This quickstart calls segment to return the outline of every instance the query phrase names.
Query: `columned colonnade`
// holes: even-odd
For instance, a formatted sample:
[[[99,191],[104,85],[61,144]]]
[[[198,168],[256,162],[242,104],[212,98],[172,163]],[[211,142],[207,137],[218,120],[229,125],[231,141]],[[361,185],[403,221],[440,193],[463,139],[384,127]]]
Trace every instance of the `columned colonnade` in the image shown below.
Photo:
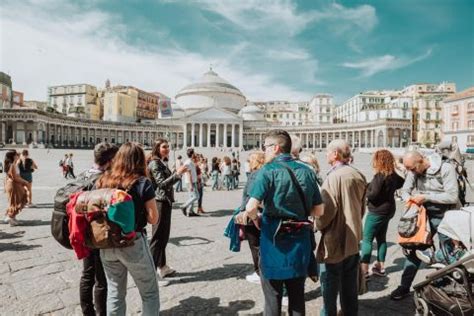
[[[272,128],[278,128],[267,124],[263,126],[250,122],[244,130],[244,121],[223,120],[214,122],[178,122],[173,125],[168,121],[161,121],[159,125],[120,123],[81,120],[33,110],[3,109],[0,113],[0,142],[19,144],[41,143],[61,147],[92,147],[97,143],[103,141],[119,144],[129,141],[136,141],[146,145],[151,145],[156,138],[163,137],[168,139],[172,147],[176,148],[185,147],[210,148],[240,148],[249,149],[258,147],[262,145],[265,132]],[[300,137],[304,149],[324,149],[333,139],[345,139],[354,147],[364,148],[383,147],[404,147],[408,145],[411,138],[411,129],[410,122],[406,120],[386,119],[384,120],[351,124],[346,123],[321,126],[280,127]]]
[[[207,122],[203,123],[196,123],[187,123],[183,126],[184,134],[184,147],[217,148],[223,147],[224,148],[238,148],[242,146],[243,142],[243,128],[242,123],[211,123]]]

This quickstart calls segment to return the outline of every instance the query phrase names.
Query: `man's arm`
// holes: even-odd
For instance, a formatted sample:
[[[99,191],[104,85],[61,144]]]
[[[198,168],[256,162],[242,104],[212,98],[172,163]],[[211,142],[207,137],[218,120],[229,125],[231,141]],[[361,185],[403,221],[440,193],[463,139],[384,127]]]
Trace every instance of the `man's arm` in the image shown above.
[[[336,199],[331,192],[329,181],[332,180],[328,178],[324,183],[321,192],[322,199],[324,204],[323,210],[323,214],[318,218],[316,218],[316,226],[318,230],[323,230],[331,223],[335,216],[337,211],[337,206]]]
[[[402,188],[401,189],[401,196],[404,202],[405,201],[406,202],[410,198],[415,187],[416,179],[415,174],[411,171],[409,171],[406,176],[404,184]]]

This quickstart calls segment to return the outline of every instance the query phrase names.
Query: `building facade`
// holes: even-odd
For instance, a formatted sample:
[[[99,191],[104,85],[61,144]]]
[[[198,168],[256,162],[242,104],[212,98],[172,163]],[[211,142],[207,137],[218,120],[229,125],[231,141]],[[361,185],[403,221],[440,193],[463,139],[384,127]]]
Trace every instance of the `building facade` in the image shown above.
[[[158,113],[159,93],[150,94],[129,86],[119,86],[111,87],[108,80],[104,90],[91,90],[91,95],[96,92],[96,98],[91,100],[99,111],[94,117],[103,117],[103,120],[87,118],[68,114],[78,112],[74,109],[84,103],[78,104],[77,95],[87,90],[87,85],[63,86],[49,87],[49,106],[60,113],[44,112],[33,109],[10,109],[0,111],[0,142],[19,144],[44,144],[59,147],[70,147],[89,148],[102,140],[118,144],[128,141],[138,141],[145,144],[150,144],[158,137],[167,137],[173,147],[219,148],[246,149],[257,148],[262,145],[264,134],[269,130],[275,128],[283,128],[292,134],[301,136],[303,147],[310,149],[323,149],[333,139],[346,139],[352,146],[363,148],[388,147],[405,147],[411,138],[411,121],[401,115],[367,116],[371,119],[354,118],[355,122],[334,123],[331,114],[335,110],[332,96],[325,94],[317,94],[309,102],[288,102],[284,101],[248,102],[240,90],[210,70],[194,83],[188,85],[179,91],[172,106],[173,110],[173,118],[151,118]],[[404,109],[406,100],[399,95],[394,99],[385,95],[383,99],[361,101],[363,105],[384,103],[384,111]],[[145,111],[138,115],[138,109]],[[151,95],[156,99],[146,99]],[[70,95],[75,96],[71,101]],[[138,122],[139,117],[144,119]],[[371,109],[360,108],[367,111]]]
[[[1,91],[0,100],[0,109],[8,109],[12,107],[13,101],[13,94],[11,77],[5,73],[4,72],[0,72],[0,93]]]
[[[311,122],[317,125],[322,124],[329,124],[333,122],[334,104],[333,96],[328,94],[317,94],[313,96],[309,104],[309,111],[311,114]]]
[[[474,87],[471,87],[463,91],[455,94],[447,98],[442,102],[443,122],[444,122],[442,130],[443,134],[443,140],[456,142],[463,153],[468,148],[474,147]]]
[[[411,111],[411,103],[409,98],[400,99],[402,94],[398,91],[388,90],[386,91],[369,91],[357,94],[335,108],[334,113],[335,122],[340,123],[347,122],[352,123],[379,120],[384,118],[405,119],[410,119]]]
[[[412,108],[412,141],[425,145],[429,147],[439,142],[442,138],[442,132],[441,128],[443,124],[442,117],[442,102],[443,100],[456,92],[456,87],[454,83],[444,82],[440,84],[417,84],[411,85],[403,89],[401,93],[405,97],[411,98]]]
[[[104,91],[101,103],[103,103],[103,120],[113,122],[135,122],[137,118],[136,114],[138,101],[138,90],[126,87],[121,88],[113,89],[109,89]]]
[[[22,92],[17,91],[13,91],[13,107],[23,107],[24,105],[24,93]]]
[[[97,107],[97,87],[87,84],[75,84],[73,85],[66,85],[52,86],[48,87],[48,105],[51,111],[56,112],[71,117],[90,119],[99,119],[98,114],[100,111]]]

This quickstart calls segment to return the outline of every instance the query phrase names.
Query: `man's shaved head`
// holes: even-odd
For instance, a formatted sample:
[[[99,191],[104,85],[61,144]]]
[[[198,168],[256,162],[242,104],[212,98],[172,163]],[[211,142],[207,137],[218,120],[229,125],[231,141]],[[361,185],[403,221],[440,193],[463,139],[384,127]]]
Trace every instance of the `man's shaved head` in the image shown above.
[[[404,155],[403,159],[403,163],[405,167],[408,171],[411,171],[418,174],[422,174],[426,170],[426,166],[424,166],[424,157],[420,152],[416,151],[409,151]]]

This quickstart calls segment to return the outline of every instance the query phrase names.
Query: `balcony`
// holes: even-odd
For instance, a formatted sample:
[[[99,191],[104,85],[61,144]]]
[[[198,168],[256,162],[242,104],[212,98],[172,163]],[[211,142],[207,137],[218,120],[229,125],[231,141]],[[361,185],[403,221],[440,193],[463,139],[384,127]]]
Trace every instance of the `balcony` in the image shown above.
[[[458,116],[459,115],[459,111],[457,110],[451,112],[451,116]]]

